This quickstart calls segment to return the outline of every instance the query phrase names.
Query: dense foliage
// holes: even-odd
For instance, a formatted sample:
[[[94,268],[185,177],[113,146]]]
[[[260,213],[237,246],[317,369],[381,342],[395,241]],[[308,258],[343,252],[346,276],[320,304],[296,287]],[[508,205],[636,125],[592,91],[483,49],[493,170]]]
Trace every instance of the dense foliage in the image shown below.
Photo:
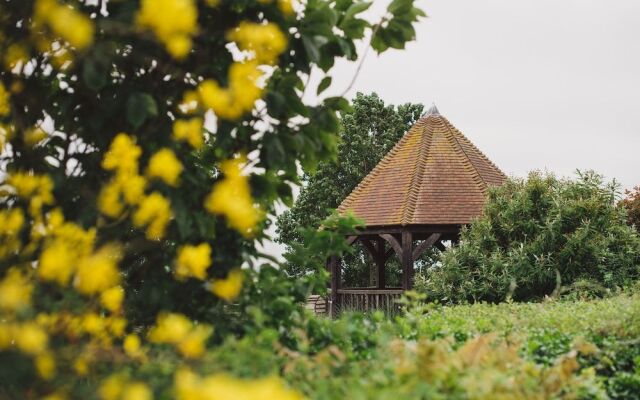
[[[382,20],[369,22],[360,17],[371,3],[352,0],[314,0],[298,3],[287,0],[118,0],[100,2],[73,0],[9,0],[0,2],[0,374],[2,397],[37,398],[52,394],[59,397],[148,399],[154,395],[173,393],[178,399],[225,389],[232,398],[296,398],[275,379],[246,386],[220,375],[200,381],[185,368],[170,379],[157,384],[137,369],[156,348],[170,349],[186,361],[152,364],[149,368],[173,374],[177,364],[197,370],[207,347],[229,335],[247,333],[258,325],[280,327],[279,302],[295,301],[290,292],[302,291],[283,277],[274,271],[251,272],[242,266],[256,267],[256,242],[266,238],[264,230],[277,201],[289,203],[299,164],[308,170],[336,154],[338,114],[349,108],[343,97],[324,98],[312,107],[302,101],[306,89],[320,93],[331,86],[330,70],[337,59],[357,60],[359,50],[370,46],[379,52],[401,47],[415,36],[413,26],[423,13],[409,0],[392,0]],[[312,72],[324,77],[317,88],[307,87]],[[243,298],[243,287],[257,296],[253,308]]]
[[[353,101],[352,110],[341,115],[337,158],[336,162],[321,162],[316,172],[303,175],[303,187],[293,206],[278,217],[277,224],[278,240],[290,247],[304,243],[302,233],[305,228],[316,228],[320,226],[321,221],[329,215],[375,166],[422,114],[423,105],[409,104],[397,106],[387,105],[375,94],[368,95],[358,94]],[[344,274],[347,284],[361,283],[362,279],[368,279],[368,266],[371,262],[360,248],[354,255],[348,256],[344,259]],[[290,262],[287,267],[292,276],[312,271],[307,264]]]
[[[614,184],[606,185],[599,175],[581,172],[576,180],[559,179],[549,174],[531,173],[527,179],[512,179],[503,186],[490,191],[483,215],[462,232],[460,245],[444,253],[439,266],[434,267],[418,278],[417,287],[433,298],[443,301],[503,301],[507,299],[524,300],[540,299],[545,296],[557,296],[568,291],[581,291],[593,294],[626,286],[640,276],[640,239],[635,231],[627,225],[625,211],[616,205],[616,188]]]
[[[640,231],[640,186],[636,186],[633,191],[626,191],[626,198],[622,200],[622,204],[628,212],[628,220],[629,224],[635,226],[636,230]]]

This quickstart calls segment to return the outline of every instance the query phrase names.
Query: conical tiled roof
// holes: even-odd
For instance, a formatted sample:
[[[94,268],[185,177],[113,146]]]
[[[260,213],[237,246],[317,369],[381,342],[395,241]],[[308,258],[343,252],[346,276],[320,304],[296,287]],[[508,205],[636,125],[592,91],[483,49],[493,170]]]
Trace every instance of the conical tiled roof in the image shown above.
[[[439,224],[466,224],[481,214],[488,185],[501,185],[506,179],[505,175],[433,106],[425,116],[420,119],[338,207],[340,214],[349,211],[365,221],[367,227],[398,225]]]

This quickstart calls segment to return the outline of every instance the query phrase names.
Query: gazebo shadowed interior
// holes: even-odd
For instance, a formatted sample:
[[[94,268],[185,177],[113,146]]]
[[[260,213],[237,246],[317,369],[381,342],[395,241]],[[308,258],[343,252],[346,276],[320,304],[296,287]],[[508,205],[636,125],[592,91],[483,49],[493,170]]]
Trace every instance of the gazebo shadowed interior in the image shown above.
[[[330,311],[333,316],[345,309],[363,310],[384,309],[391,311],[395,308],[395,300],[413,285],[414,263],[428,249],[433,246],[443,249],[445,241],[458,242],[461,227],[481,214],[488,187],[502,184],[506,179],[505,175],[433,106],[401,139],[340,205],[338,211],[342,214],[350,212],[365,222],[365,226],[348,238],[351,243],[360,242],[371,256],[377,278],[375,287],[343,288],[341,261],[335,257],[327,261],[331,276]],[[385,268],[389,259],[395,255],[400,260],[402,267],[402,287],[390,288],[385,281]]]

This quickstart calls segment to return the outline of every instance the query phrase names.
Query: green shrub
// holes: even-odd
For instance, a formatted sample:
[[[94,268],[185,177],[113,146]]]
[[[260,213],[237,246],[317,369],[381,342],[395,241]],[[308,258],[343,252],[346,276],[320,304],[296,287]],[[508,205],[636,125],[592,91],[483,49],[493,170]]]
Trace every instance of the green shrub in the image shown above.
[[[417,288],[429,294],[431,298],[447,302],[472,301],[502,301],[510,298],[523,301],[558,295],[564,292],[576,292],[592,296],[630,284],[639,275],[640,255],[640,240],[636,232],[626,224],[626,212],[615,204],[617,186],[604,183],[602,177],[592,172],[579,173],[576,180],[559,179],[552,175],[534,172],[526,179],[512,179],[501,187],[490,190],[483,215],[462,231],[460,245],[443,253],[441,266],[429,269],[417,282]]]
[[[626,198],[622,200],[621,205],[627,210],[628,214],[628,220],[629,224],[635,226],[636,230],[640,231],[640,186],[636,186],[632,191],[626,191]]]

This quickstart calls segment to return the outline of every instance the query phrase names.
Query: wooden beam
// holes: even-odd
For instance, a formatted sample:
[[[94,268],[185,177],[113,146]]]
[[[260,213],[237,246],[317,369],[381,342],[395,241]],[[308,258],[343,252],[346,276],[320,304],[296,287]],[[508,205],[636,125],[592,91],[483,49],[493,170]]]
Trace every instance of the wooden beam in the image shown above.
[[[358,238],[358,236],[354,236],[356,235],[352,236],[348,236],[347,238],[347,241],[348,245],[352,245]]]
[[[383,234],[385,233],[378,235],[383,239],[388,243],[389,243],[400,259],[402,259],[402,247],[398,240],[392,235],[390,234]]]
[[[390,248],[386,250],[384,254],[384,259],[385,263],[387,262],[390,257],[394,254],[396,254],[396,251],[392,248]]]
[[[413,272],[412,233],[409,231],[402,231],[402,245],[401,249],[402,271],[403,269],[402,278],[403,290],[409,290],[412,288]]]
[[[363,237],[359,237],[360,241],[363,245],[369,252],[375,262],[377,255],[378,257],[378,251],[376,247],[374,245],[369,239]]]
[[[421,255],[424,251],[431,247],[440,239],[441,235],[440,233],[435,233],[430,235],[430,237],[423,241],[418,245],[415,248],[412,253],[413,261],[417,260]]]
[[[441,251],[444,252],[446,249],[445,245],[441,242],[443,241],[437,241],[434,246]]]
[[[332,256],[329,261],[331,276],[331,301],[330,316],[334,319],[337,315],[337,311],[338,291],[341,285],[341,276],[340,259],[336,256]]]
[[[385,241],[381,237],[376,239],[377,256],[376,260],[377,272],[378,275],[377,278],[378,289],[383,289],[386,287],[385,268],[387,257],[385,257]],[[390,249],[392,254],[394,252]]]

